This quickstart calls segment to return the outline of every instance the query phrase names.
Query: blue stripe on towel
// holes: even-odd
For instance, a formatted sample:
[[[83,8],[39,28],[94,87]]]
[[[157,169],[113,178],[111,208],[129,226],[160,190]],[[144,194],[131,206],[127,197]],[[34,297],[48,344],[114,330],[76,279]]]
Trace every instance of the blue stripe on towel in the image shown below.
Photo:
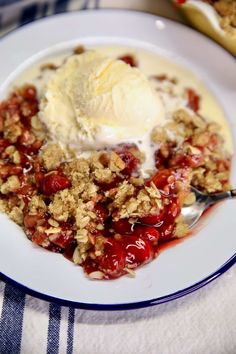
[[[38,8],[37,4],[33,4],[33,5],[28,6],[22,10],[22,14],[21,14],[19,22],[22,25],[31,22],[36,19]]]
[[[23,0],[0,0],[0,6],[4,6],[13,4],[14,3],[22,1]]]
[[[61,308],[58,304],[50,303],[49,308],[49,322],[48,329],[47,350],[47,354],[58,354],[59,350],[59,340],[60,328],[61,312]]]
[[[57,0],[55,3],[54,12],[57,13],[65,12],[67,10],[68,0]]]
[[[49,8],[48,3],[44,3],[42,6],[41,12],[41,16],[44,17],[46,16],[48,9]]]
[[[73,308],[69,308],[68,322],[67,339],[67,354],[72,354],[73,352],[73,345],[74,331],[74,327],[75,309]]]
[[[3,305],[1,318],[0,323],[0,354],[16,354],[20,353],[23,321],[23,317],[25,304],[25,299],[26,295],[16,288],[6,284],[5,288]]]

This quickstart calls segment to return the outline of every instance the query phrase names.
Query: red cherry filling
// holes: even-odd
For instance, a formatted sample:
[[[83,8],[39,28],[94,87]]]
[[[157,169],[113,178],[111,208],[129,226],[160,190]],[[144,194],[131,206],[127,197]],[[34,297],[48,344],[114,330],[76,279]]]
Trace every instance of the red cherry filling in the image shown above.
[[[138,149],[137,149],[136,145],[132,144],[121,144],[123,145],[119,145],[115,150],[115,151],[120,157],[124,162],[126,167],[122,170],[122,174],[126,176],[128,176],[132,175],[133,172],[136,172],[138,165],[140,161],[139,160],[134,154]]]
[[[103,271],[108,277],[118,277],[124,273],[125,263],[125,254],[124,249],[121,244],[121,243],[117,241],[114,239],[108,239],[104,244],[103,256],[98,257],[98,266],[99,270]]]
[[[158,214],[154,215],[148,215],[144,217],[143,216],[140,220],[142,224],[151,225],[156,225],[160,223],[163,219],[166,212],[166,210],[164,207]]]
[[[90,259],[84,262],[84,268],[88,275],[89,274],[98,270],[103,272],[105,278],[114,278],[118,277],[127,272],[125,268],[135,268],[140,265],[149,262],[153,258],[154,254],[153,249],[149,240],[144,237],[133,235],[124,235],[118,240],[113,238],[109,238],[104,242],[103,247],[102,255],[95,258]]]
[[[45,224],[46,221],[44,216],[42,214],[38,214],[34,215],[26,214],[24,218],[24,224],[26,228],[31,229],[38,227],[36,226],[41,226]]]
[[[132,67],[137,67],[137,63],[134,57],[130,55],[126,55],[119,58],[119,59],[123,61],[127,64],[131,66]]]
[[[175,178],[173,175],[171,170],[167,169],[164,169],[159,171],[153,176],[152,177],[149,182],[153,182],[158,189],[163,190],[166,186],[168,187],[175,182]],[[171,177],[172,177],[172,181],[168,178]]]
[[[10,145],[9,141],[6,139],[0,139],[0,153],[2,153],[6,148],[6,147]]]
[[[139,226],[135,226],[134,230],[134,234],[142,237],[147,240],[151,242],[152,244],[157,245],[158,241],[160,237],[160,233],[157,228],[150,226],[145,226],[137,225]]]
[[[188,105],[193,111],[197,112],[199,110],[200,104],[199,105],[200,101],[200,97],[193,89],[189,88],[185,91],[187,92]]]
[[[39,187],[42,193],[47,196],[51,195],[61,190],[72,187],[71,186],[71,183],[69,179],[65,176],[61,175],[56,172],[54,172],[47,175],[43,176],[40,182],[40,186]]]
[[[187,0],[175,0],[176,4],[181,5],[187,2]]]
[[[126,257],[125,258],[125,262],[127,267],[130,268],[135,268],[140,265],[148,262],[152,259],[153,255],[153,250],[149,241],[146,239],[142,237],[131,235],[130,236],[126,235],[128,236],[123,236],[121,240],[121,243],[124,249]]]
[[[70,227],[66,226],[60,226],[61,229],[62,230],[55,234],[54,234],[49,238],[52,243],[58,246],[63,249],[67,248],[72,243],[74,239],[74,234]]]
[[[94,208],[94,210],[98,220],[99,221],[102,223],[103,223],[108,219],[109,215],[109,213],[105,206],[104,206],[101,204],[96,204]]]
[[[111,226],[113,230],[117,233],[122,234],[130,233],[132,230],[132,224],[126,219],[121,219],[115,222],[112,222]]]

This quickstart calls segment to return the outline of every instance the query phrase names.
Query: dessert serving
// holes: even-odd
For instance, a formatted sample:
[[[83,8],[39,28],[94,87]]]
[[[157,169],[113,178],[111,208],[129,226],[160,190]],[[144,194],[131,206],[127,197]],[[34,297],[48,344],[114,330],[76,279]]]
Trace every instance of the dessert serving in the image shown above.
[[[213,7],[217,14],[218,15],[219,23],[222,29],[223,29],[230,34],[233,34],[236,27],[236,4],[235,0],[200,0],[201,2],[206,3]],[[187,3],[188,0],[176,0],[176,1],[179,5]]]
[[[196,83],[181,78],[181,69],[168,69],[169,64],[156,70],[162,59],[148,60],[149,56],[118,48],[97,48],[92,50],[77,47],[71,55],[42,64],[18,80],[6,99],[0,103],[0,209],[23,228],[29,240],[45,249],[62,254],[76,264],[81,265],[90,279],[114,279],[126,274],[133,275],[136,268],[151,261],[158,256],[162,245],[187,235],[189,231],[181,215],[181,207],[194,203],[194,195],[191,191],[191,185],[207,193],[221,192],[230,189],[229,179],[231,152],[228,142],[229,134],[221,112],[208,92],[199,83],[199,92],[195,89]],[[204,115],[210,112],[214,115],[211,119]]]
[[[208,0],[207,2],[215,9],[220,18],[219,20],[221,28],[223,29],[230,34],[235,34],[236,24],[236,2],[233,0]]]
[[[214,39],[218,41],[235,55],[236,53],[236,4],[235,0],[174,0],[180,7],[183,12],[186,16],[196,28],[204,32],[210,36]]]

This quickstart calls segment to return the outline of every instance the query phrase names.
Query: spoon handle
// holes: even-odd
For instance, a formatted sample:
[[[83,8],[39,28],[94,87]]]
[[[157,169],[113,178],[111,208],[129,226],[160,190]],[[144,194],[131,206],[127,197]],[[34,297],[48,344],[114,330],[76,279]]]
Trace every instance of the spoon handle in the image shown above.
[[[236,198],[236,189],[234,189],[229,191],[228,191],[211,195],[209,197],[208,201],[208,205],[211,205],[226,199],[229,199]]]

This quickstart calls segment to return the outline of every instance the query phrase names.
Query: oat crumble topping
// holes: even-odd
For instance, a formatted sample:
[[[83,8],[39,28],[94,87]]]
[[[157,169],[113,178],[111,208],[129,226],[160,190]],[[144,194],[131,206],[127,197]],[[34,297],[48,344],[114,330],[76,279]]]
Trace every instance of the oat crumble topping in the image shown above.
[[[194,204],[195,196],[190,190],[190,184],[207,193],[224,191],[229,189],[230,156],[223,150],[223,140],[219,133],[220,129],[217,124],[207,121],[198,114],[199,96],[189,89],[189,109],[177,109],[171,118],[161,127],[154,129],[151,137],[155,150],[155,171],[148,179],[140,176],[140,167],[146,157],[135,144],[121,144],[110,150],[91,153],[88,158],[74,156],[54,142],[47,142],[45,129],[38,118],[38,104],[35,86],[24,86],[11,94],[9,98],[0,104],[0,210],[8,214],[10,218],[23,228],[28,238],[35,243],[52,251],[62,253],[76,264],[82,265],[87,275],[92,279],[116,278],[124,274],[134,275],[135,268],[150,261],[158,255],[160,243],[186,236],[189,232],[181,213],[181,206]],[[223,13],[221,1],[217,1],[218,11]],[[129,63],[134,64],[129,57],[124,57]],[[157,80],[166,80],[160,76]]]
[[[236,23],[236,4],[235,0],[218,0],[213,3],[214,8],[221,17],[220,22],[221,27],[230,35],[235,33]]]

